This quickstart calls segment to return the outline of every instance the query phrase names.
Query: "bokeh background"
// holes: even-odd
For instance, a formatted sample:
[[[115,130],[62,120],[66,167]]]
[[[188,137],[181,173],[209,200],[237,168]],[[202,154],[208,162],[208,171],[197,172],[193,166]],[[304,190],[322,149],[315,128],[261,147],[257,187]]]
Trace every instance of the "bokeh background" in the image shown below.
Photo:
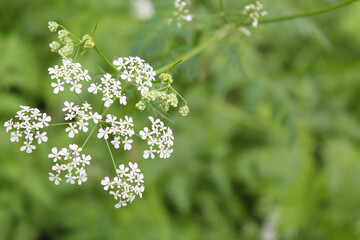
[[[170,159],[142,159],[142,150],[145,146],[138,142],[130,152],[114,151],[117,164],[137,161],[145,176],[145,192],[142,199],[137,199],[127,207],[115,210],[113,198],[103,190],[100,181],[105,176],[112,176],[114,172],[108,151],[104,142],[91,138],[84,151],[93,156],[93,162],[88,168],[89,180],[81,186],[63,184],[56,186],[47,179],[52,162],[47,156],[53,146],[63,147],[74,141],[81,145],[87,134],[80,134],[73,140],[68,139],[63,127],[48,128],[48,144],[41,144],[33,154],[19,152],[20,144],[10,142],[4,128],[0,126],[0,239],[34,240],[61,239],[67,240],[98,239],[144,239],[169,240],[184,239],[301,240],[330,239],[347,240],[360,239],[360,125],[360,61],[360,2],[332,12],[309,18],[263,25],[251,30],[252,36],[248,37],[240,32],[234,32],[221,42],[210,46],[198,56],[174,69],[174,86],[188,101],[191,114],[183,119],[174,109],[168,113],[174,121],[163,120],[173,129],[175,137],[174,153]],[[110,60],[123,56],[141,56],[155,68],[168,64],[206,39],[225,23],[219,15],[220,9],[218,0],[194,0],[190,6],[194,20],[180,29],[166,23],[174,11],[171,0],[151,0],[156,14],[149,20],[140,20],[133,6],[133,1],[107,0],[52,0],[0,0],[0,123],[12,118],[21,105],[37,107],[51,115],[54,122],[62,122],[63,115],[60,109],[65,100],[77,101],[75,96],[65,93],[53,95],[47,68],[61,62],[60,57],[49,51],[48,44],[57,37],[47,30],[48,20],[56,20],[79,36],[92,31],[98,21],[95,42]],[[264,3],[270,18],[322,8],[341,2],[336,0],[269,0]],[[114,107],[111,111],[119,116],[132,115],[139,129],[148,124],[147,116],[149,112],[140,112],[133,107],[137,100],[137,94],[128,93],[133,100],[124,108]],[[110,70],[94,50],[77,59],[96,78],[105,70]],[[223,0],[224,11],[239,12],[248,1]],[[96,106],[100,106],[100,99],[84,92],[83,97]],[[227,21],[241,22],[241,18],[233,14]]]

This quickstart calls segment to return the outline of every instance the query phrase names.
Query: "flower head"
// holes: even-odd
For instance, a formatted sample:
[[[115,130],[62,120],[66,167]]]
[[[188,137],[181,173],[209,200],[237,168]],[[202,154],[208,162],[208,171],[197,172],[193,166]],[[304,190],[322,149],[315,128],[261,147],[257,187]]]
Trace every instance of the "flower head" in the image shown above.
[[[16,113],[15,119],[19,119],[15,123],[12,118],[4,123],[4,127],[6,128],[6,132],[10,132],[10,142],[19,142],[22,137],[24,139],[23,146],[21,146],[20,150],[29,153],[36,149],[36,146],[32,144],[34,140],[37,140],[38,144],[48,141],[47,133],[44,131],[39,131],[43,128],[49,125],[50,120],[51,122],[51,117],[45,113],[41,113],[39,109],[35,108],[31,108],[27,106],[20,106],[21,110]]]
[[[90,165],[91,156],[83,154],[81,156],[82,148],[77,147],[79,146],[75,144],[70,144],[68,148],[64,148],[59,151],[56,147],[52,148],[51,153],[47,156],[57,163],[51,168],[54,172],[49,172],[49,180],[54,182],[57,186],[61,182],[61,178],[59,176],[63,173],[65,174],[65,178],[67,183],[74,184],[77,182],[78,185],[80,185],[87,180],[87,174],[85,168],[86,165]]]
[[[105,177],[101,182],[101,185],[103,185],[106,191],[110,190],[109,193],[111,195],[119,202],[113,207],[118,208],[126,205],[134,200],[136,196],[142,197],[142,193],[144,192],[144,176],[138,167],[138,164],[136,163],[129,162],[129,167],[127,167],[123,164],[119,165],[119,169],[116,169],[117,174],[118,175],[111,180],[109,177]]]

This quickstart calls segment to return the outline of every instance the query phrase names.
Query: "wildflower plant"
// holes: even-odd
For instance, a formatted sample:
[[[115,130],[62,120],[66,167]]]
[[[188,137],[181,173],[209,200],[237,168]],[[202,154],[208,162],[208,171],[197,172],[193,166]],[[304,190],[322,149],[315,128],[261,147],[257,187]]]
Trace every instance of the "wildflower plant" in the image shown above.
[[[53,163],[48,177],[56,186],[63,182],[81,185],[88,180],[87,167],[96,160],[86,153],[86,146],[89,139],[94,135],[106,144],[115,172],[113,177],[105,176],[99,184],[116,200],[115,208],[120,208],[130,203],[137,197],[141,198],[145,189],[144,182],[144,176],[139,167],[142,161],[117,164],[113,154],[113,150],[120,150],[129,151],[134,150],[133,144],[137,141],[143,141],[147,147],[143,149],[141,154],[144,159],[165,158],[171,158],[175,139],[172,129],[160,119],[150,115],[145,116],[149,119],[150,124],[145,126],[137,126],[132,116],[106,113],[113,105],[124,106],[134,101],[129,101],[127,92],[131,87],[139,92],[133,96],[136,102],[133,107],[141,111],[156,106],[163,115],[172,108],[179,108],[179,114],[186,117],[190,112],[187,102],[172,85],[175,82],[171,70],[206,49],[212,44],[223,39],[232,32],[243,31],[248,26],[256,27],[263,22],[269,23],[322,13],[350,4],[357,0],[349,0],[333,7],[313,12],[262,20],[267,13],[259,1],[246,5],[239,15],[243,20],[239,23],[235,21],[230,23],[228,18],[224,18],[226,23],[211,37],[191,50],[179,59],[161,68],[155,70],[150,63],[138,56],[119,57],[112,62],[107,59],[97,46],[93,38],[94,33],[78,37],[63,26],[54,21],[48,23],[49,30],[57,35],[57,40],[52,41],[49,45],[51,51],[61,55],[61,65],[55,65],[48,68],[50,84],[55,95],[68,91],[77,96],[78,102],[65,101],[61,110],[65,122],[50,124],[52,118],[38,109],[27,106],[21,106],[15,117],[5,122],[4,126],[10,135],[10,142],[21,142],[20,150],[31,154],[38,145],[52,140],[47,135],[46,128],[54,126],[63,126],[65,131],[72,142],[66,147],[52,147],[48,157]],[[95,51],[111,68],[113,72],[106,72],[101,75],[91,74],[77,60],[78,53],[84,54],[88,51]],[[181,27],[184,22],[191,22],[193,17],[188,8],[187,2],[180,0],[174,0],[174,17],[169,21]],[[97,96],[91,96],[101,101],[101,109],[96,109],[80,95],[85,91]],[[88,134],[86,141],[80,145],[75,138],[81,131]],[[227,17],[221,2],[221,16]]]

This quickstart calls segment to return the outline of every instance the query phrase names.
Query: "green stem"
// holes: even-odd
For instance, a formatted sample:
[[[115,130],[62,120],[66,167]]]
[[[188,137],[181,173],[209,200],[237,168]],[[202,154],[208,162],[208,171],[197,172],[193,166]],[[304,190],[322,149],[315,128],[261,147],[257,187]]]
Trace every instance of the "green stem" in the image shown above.
[[[199,45],[175,61],[167,65],[156,70],[157,75],[158,74],[168,69],[173,65],[178,62],[178,66],[179,65],[185,62],[198,54],[217,41],[222,39],[230,32],[229,29],[230,27],[230,30],[234,28],[234,25],[226,25],[224,28],[217,31],[215,35]],[[348,1],[326,8],[314,11],[292,15],[280,17],[272,18],[261,20],[259,20],[259,24],[264,24],[283,21],[310,16],[316,15],[328,12],[345,6],[360,0],[348,0]],[[251,25],[251,21],[240,25],[241,26],[247,26]],[[236,13],[236,15],[241,15],[241,13]],[[180,63],[179,60],[183,60]],[[229,13],[226,14],[229,15]]]
[[[92,135],[98,124],[96,124],[92,130],[83,144],[81,148],[85,148],[84,147]]]
[[[198,54],[204,50],[210,45],[224,38],[235,26],[231,24],[229,24],[219,30],[211,37],[184,55],[175,61],[167,65],[156,70],[156,74],[162,73],[176,63],[179,65],[190,59]],[[180,62],[178,61],[183,60]]]
[[[116,171],[116,166],[114,158],[111,150],[107,139],[105,139],[106,144],[111,157],[114,168],[115,171],[118,176],[118,173]]]
[[[114,71],[120,75],[123,74],[109,61],[99,49],[95,44],[94,48],[96,51],[100,56]]]
[[[320,14],[324,13],[343,7],[358,1],[359,0],[349,0],[347,1],[342,3],[326,8],[309,12],[297,14],[286,16],[274,18],[259,20],[259,24],[265,24],[270,23],[283,21],[290,20],[298,18],[306,17]],[[251,25],[251,23],[247,23],[247,25]]]
[[[48,126],[46,127],[60,126],[64,125],[68,125],[70,123],[75,123],[73,122],[65,122],[63,123],[59,123],[51,124]]]
[[[78,97],[82,102],[83,103],[85,103],[84,99],[77,93],[75,92]]]

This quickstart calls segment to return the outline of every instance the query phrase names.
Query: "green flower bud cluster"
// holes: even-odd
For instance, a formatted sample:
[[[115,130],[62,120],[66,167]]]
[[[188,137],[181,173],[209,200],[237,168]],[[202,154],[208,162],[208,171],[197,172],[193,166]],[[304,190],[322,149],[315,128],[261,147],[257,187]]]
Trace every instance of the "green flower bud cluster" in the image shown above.
[[[168,83],[172,83],[173,81],[172,76],[170,74],[166,73],[163,73],[159,75],[160,80],[161,80],[166,83],[166,82]]]
[[[95,44],[92,38],[89,34],[85,34],[82,39],[83,44],[84,43],[83,47],[86,48],[91,48],[95,46]]]
[[[138,109],[142,111],[146,108],[146,103],[155,102],[160,106],[163,111],[169,111],[170,107],[177,107],[179,102],[178,100],[178,96],[186,102],[183,97],[176,92],[171,86],[171,84],[173,81],[171,74],[167,73],[163,73],[158,77],[161,81],[161,86],[155,89],[148,91],[144,91],[142,94],[142,99],[135,105]],[[186,116],[189,112],[189,108],[186,105],[180,108],[179,112],[182,116]]]
[[[146,107],[146,103],[151,102],[157,102],[164,111],[168,111],[170,107],[171,106],[176,108],[178,104],[178,100],[176,94],[172,93],[169,94],[164,91],[154,90],[150,90],[152,91],[147,91],[143,92],[142,96],[142,100],[139,101],[136,105],[136,107],[140,110],[144,110]]]
[[[179,112],[182,116],[187,116],[188,115],[190,111],[187,105],[180,107]]]
[[[75,37],[75,42],[74,44],[73,38],[70,37],[71,33],[63,27],[57,23],[53,21],[49,21],[48,24],[48,28],[49,28],[51,32],[57,32],[59,41],[52,41],[49,45],[50,48],[52,52],[56,52],[64,59],[68,59],[75,51],[75,47],[79,45],[79,44],[83,44],[83,48],[88,49],[86,48],[91,48],[95,46],[95,44],[92,38],[89,34],[85,34],[82,38],[81,40]]]
[[[55,22],[53,21],[49,21],[48,23],[48,27],[51,32],[56,32],[57,29],[59,25]]]

